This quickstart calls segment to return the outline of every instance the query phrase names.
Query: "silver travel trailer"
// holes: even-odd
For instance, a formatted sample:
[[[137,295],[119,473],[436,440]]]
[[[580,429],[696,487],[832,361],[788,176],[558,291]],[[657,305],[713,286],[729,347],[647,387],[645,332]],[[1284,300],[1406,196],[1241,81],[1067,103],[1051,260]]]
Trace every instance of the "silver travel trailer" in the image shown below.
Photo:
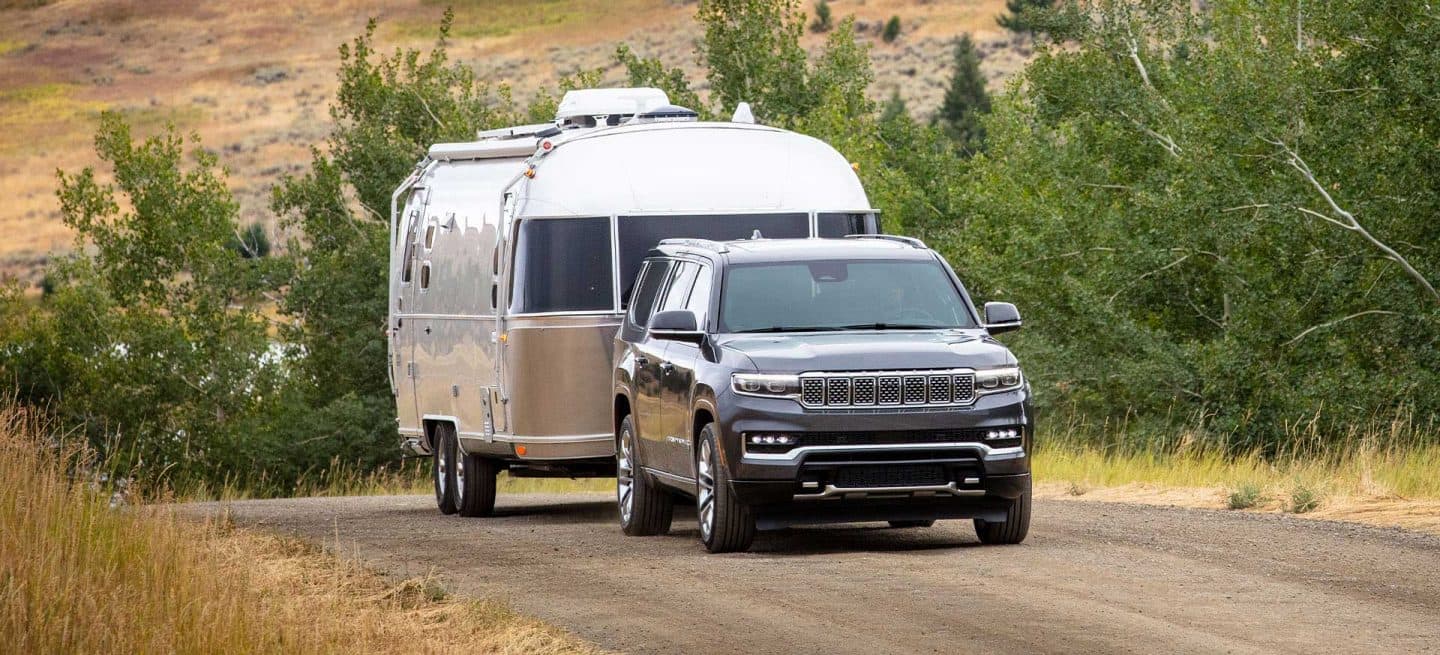
[[[554,123],[485,131],[473,142],[434,145],[392,198],[388,325],[390,374],[403,446],[412,454],[433,455],[436,495],[441,511],[483,516],[493,509],[496,473],[504,469],[516,476],[610,476],[615,471],[611,384],[613,339],[642,259],[663,238],[827,237],[879,232],[877,218],[850,163],[829,145],[808,136],[755,124],[743,104],[731,122],[701,122],[656,89],[594,89],[566,93]]]

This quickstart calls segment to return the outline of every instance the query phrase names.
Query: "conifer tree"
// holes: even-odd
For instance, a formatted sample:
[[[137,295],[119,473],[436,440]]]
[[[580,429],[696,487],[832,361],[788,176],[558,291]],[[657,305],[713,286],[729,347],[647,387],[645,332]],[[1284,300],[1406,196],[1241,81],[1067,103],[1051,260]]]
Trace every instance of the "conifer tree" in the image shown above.
[[[991,99],[986,89],[985,80],[979,66],[980,57],[969,34],[964,34],[956,44],[954,54],[954,69],[941,107],[934,120],[945,133],[952,138],[963,152],[970,153],[978,152],[982,148],[985,135],[979,116],[991,112]]]

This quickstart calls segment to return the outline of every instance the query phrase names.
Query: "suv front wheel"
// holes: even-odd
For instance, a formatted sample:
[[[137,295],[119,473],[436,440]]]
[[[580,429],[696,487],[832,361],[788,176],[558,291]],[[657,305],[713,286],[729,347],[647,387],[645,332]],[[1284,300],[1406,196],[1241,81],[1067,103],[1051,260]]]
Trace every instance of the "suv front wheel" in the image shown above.
[[[750,508],[736,499],[730,484],[731,478],[727,465],[720,459],[715,427],[708,423],[700,433],[696,460],[697,483],[697,512],[702,542],[710,553],[715,553],[747,550],[753,541],[756,527],[755,520]]]
[[[991,522],[980,519],[974,519],[975,530],[980,541],[985,544],[1019,544],[1026,538],[1030,523],[1032,495],[1030,484],[1028,480],[1023,493],[1008,505],[1005,522]]]

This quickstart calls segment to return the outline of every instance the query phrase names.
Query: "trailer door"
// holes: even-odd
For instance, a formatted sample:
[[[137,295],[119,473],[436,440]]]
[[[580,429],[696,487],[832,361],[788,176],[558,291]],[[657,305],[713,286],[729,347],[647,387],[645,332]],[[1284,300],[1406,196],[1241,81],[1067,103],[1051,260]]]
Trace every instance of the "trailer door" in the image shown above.
[[[400,269],[395,276],[397,287],[391,310],[390,366],[396,397],[398,427],[404,432],[415,434],[421,427],[417,408],[415,380],[415,333],[419,323],[408,315],[416,312],[417,288],[420,274],[418,260],[420,247],[419,238],[424,210],[422,189],[412,193],[406,207],[404,230],[401,241],[398,265]]]

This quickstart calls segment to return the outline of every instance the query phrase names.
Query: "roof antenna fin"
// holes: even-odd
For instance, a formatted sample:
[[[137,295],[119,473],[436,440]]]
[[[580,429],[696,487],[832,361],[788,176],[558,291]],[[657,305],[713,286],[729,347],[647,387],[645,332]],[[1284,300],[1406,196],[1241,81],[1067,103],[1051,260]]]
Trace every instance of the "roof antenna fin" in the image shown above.
[[[748,101],[738,103],[730,121],[737,123],[741,123],[754,124],[756,121]]]

